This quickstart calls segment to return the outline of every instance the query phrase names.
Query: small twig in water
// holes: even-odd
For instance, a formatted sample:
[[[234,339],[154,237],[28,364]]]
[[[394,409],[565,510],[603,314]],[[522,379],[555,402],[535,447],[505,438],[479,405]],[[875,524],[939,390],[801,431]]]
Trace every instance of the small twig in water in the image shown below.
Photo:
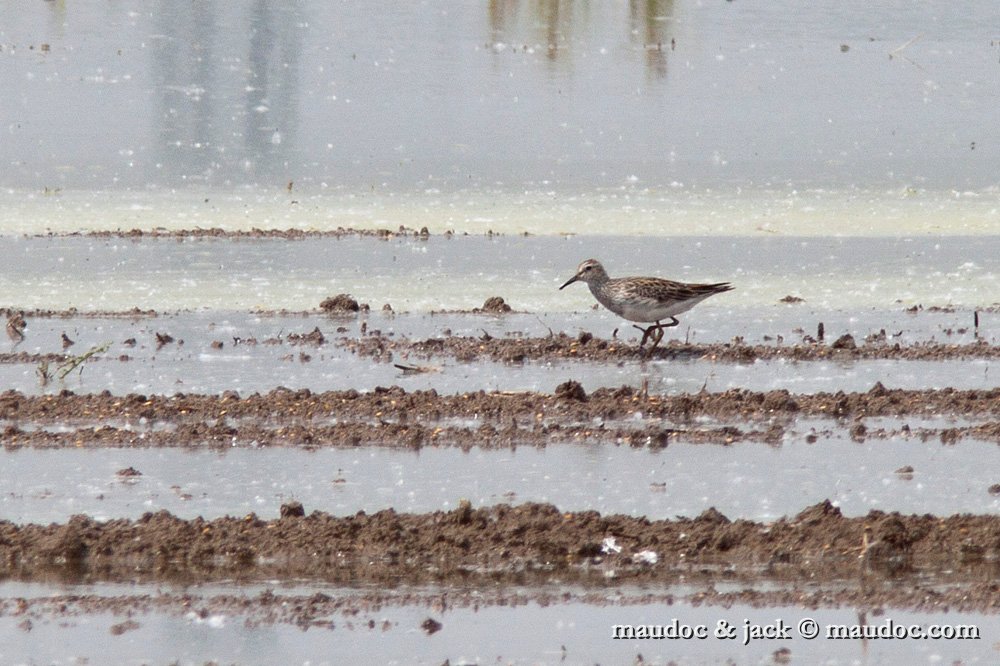
[[[95,355],[106,352],[110,347],[112,343],[108,342],[100,346],[94,347],[85,353],[79,356],[73,356],[59,366],[57,371],[59,379],[65,379],[70,373],[79,368],[81,376],[82,375],[83,367],[86,362]]]
[[[42,360],[44,361],[40,361],[36,369],[36,372],[39,376],[40,385],[43,387],[47,386],[51,378],[51,374],[48,361]]]
[[[922,33],[917,35],[899,47],[889,52],[889,58],[892,59],[898,57],[906,61],[919,69],[923,70],[924,68],[906,56],[902,55],[902,51],[921,39],[924,35]]]
[[[924,35],[924,33],[920,33],[909,40],[902,45],[891,51],[889,53],[890,58],[901,55],[902,51],[921,39]]]
[[[411,375],[433,372],[435,372],[439,369],[433,367],[425,366],[416,366],[400,364],[394,364],[394,367],[402,371],[404,376]]]
[[[548,338],[552,338],[554,337],[554,333],[552,329],[545,324],[544,323],[538,315],[536,313],[535,317],[543,327],[545,327],[549,332]]]

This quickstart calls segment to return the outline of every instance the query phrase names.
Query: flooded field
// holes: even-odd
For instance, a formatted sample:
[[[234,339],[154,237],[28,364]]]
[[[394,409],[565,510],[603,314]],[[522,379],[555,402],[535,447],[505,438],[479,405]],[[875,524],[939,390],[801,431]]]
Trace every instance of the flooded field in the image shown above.
[[[0,454],[9,481],[0,500],[6,518],[20,522],[54,523],[80,512],[102,520],[119,517],[140,518],[145,512],[162,509],[184,518],[256,514],[275,517],[282,502],[299,501],[309,508],[341,515],[389,509],[416,513],[452,509],[463,499],[478,507],[502,503],[549,502],[569,512],[600,506],[602,511],[664,519],[680,515],[695,516],[713,506],[732,519],[771,520],[798,512],[805,502],[833,501],[848,515],[862,516],[872,509],[910,513],[997,513],[1000,501],[990,488],[999,482],[997,441],[963,441],[960,446],[942,447],[939,437],[854,442],[846,431],[805,444],[806,432],[787,432],[788,444],[741,443],[731,446],[679,443],[663,451],[635,451],[614,441],[593,440],[579,445],[554,444],[542,449],[522,445],[515,450],[469,450],[434,446],[415,451],[339,448],[316,451],[240,448],[226,451],[200,444],[194,450],[117,448],[90,450],[22,450]]]
[[[22,615],[0,618],[0,628],[8,637],[0,655],[10,661],[61,661],[66,654],[79,654],[94,661],[111,660],[153,663],[173,659],[192,664],[208,653],[222,663],[295,663],[334,664],[345,660],[363,664],[376,652],[385,663],[473,663],[578,662],[629,663],[641,656],[646,663],[742,660],[766,663],[778,659],[836,664],[896,662],[917,657],[929,663],[947,660],[984,664],[995,658],[995,650],[982,640],[922,641],[914,648],[901,641],[762,639],[742,646],[743,621],[766,626],[781,620],[792,628],[806,616],[825,627],[858,625],[859,617],[874,628],[886,624],[883,616],[842,609],[820,608],[805,613],[793,604],[763,609],[737,603],[722,609],[682,598],[652,601],[643,592],[568,593],[513,589],[501,598],[459,599],[442,612],[440,591],[420,590],[398,599],[331,590],[304,596],[280,589],[202,592],[200,588],[188,588],[175,595],[162,590],[147,597],[138,597],[134,588],[122,593],[108,586],[94,589],[65,588],[69,596],[39,599],[23,593],[14,595],[28,601]],[[669,624],[673,617],[685,618],[679,626],[716,628],[718,621],[727,621],[739,630],[736,639],[628,641],[610,639],[612,625]],[[996,617],[961,613],[898,612],[892,616],[901,624],[977,623],[983,636],[999,631]],[[93,633],[105,636],[103,646],[76,653],[68,646],[87,643]],[[513,644],[497,632],[498,625],[518,633],[519,640]],[[102,594],[103,606],[77,595]],[[130,619],[123,620],[123,609],[130,609]],[[590,631],[588,627],[603,627],[608,631]],[[329,656],[335,642],[337,658]]]
[[[905,622],[992,632],[996,594],[992,585],[1000,528],[1000,397],[993,379],[997,355],[993,308],[903,306],[844,311],[777,302],[705,309],[697,327],[646,355],[613,317],[593,310],[489,314],[466,311],[328,314],[315,307],[299,312],[202,308],[171,311],[25,311],[23,334],[0,359],[8,391],[0,394],[0,426],[3,430],[0,549],[8,566],[0,617],[5,659],[51,661],[115,654],[143,663],[172,659],[269,663],[279,657],[322,664],[334,639],[339,659],[378,653],[381,661],[545,663],[718,658],[864,660],[939,659],[992,660],[994,645],[974,641],[838,641],[835,653],[807,638],[657,642],[608,638],[615,625],[658,622],[703,625],[816,621],[862,627]],[[520,633],[516,649],[495,638],[496,621]],[[738,335],[750,321],[771,332],[749,342]],[[760,545],[785,524],[799,536]],[[510,519],[516,522],[492,537],[482,530]],[[133,243],[173,248],[175,241],[152,239]],[[258,240],[217,240],[258,250]],[[192,647],[177,652],[177,636],[188,637]],[[289,521],[311,521],[300,535]],[[831,334],[818,340],[819,319]],[[349,241],[385,246],[375,238]]]
[[[192,6],[0,2],[0,257],[0,651],[2,664],[534,663],[995,663],[998,654],[1000,531],[1000,197],[997,107],[1000,55],[990,2],[896,8],[865,3],[521,2],[403,4],[375,14],[365,4],[204,2]],[[559,290],[585,258],[598,257],[613,276],[659,276],[687,282],[731,282],[734,288],[684,312],[656,350],[639,350],[640,331],[596,303],[582,283]]]

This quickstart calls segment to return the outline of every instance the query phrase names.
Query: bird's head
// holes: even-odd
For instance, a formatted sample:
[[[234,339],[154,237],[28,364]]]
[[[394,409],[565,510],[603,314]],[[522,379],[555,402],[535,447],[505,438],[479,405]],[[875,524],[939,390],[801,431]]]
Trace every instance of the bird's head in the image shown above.
[[[560,290],[573,283],[579,281],[583,281],[589,283],[596,280],[607,279],[607,275],[601,263],[595,259],[587,259],[578,266],[576,274],[561,286]]]

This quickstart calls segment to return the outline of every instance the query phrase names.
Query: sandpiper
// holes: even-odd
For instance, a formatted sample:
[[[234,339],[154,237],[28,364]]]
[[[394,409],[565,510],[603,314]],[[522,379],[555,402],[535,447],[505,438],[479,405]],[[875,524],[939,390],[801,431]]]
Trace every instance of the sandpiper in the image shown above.
[[[676,326],[679,322],[675,316],[688,310],[698,303],[712,295],[734,289],[729,283],[698,284],[682,283],[655,277],[636,277],[610,278],[601,263],[595,259],[587,259],[580,264],[575,275],[560,287],[560,290],[577,281],[585,281],[598,302],[617,315],[634,322],[654,322],[650,327],[634,326],[644,332],[639,348],[642,349],[648,338],[653,338],[652,351],[663,338],[665,328]],[[670,318],[668,324],[661,321]]]
[[[15,344],[15,346],[25,339],[24,330],[26,326],[26,321],[22,312],[17,312],[9,315],[6,325],[6,331],[8,336]]]

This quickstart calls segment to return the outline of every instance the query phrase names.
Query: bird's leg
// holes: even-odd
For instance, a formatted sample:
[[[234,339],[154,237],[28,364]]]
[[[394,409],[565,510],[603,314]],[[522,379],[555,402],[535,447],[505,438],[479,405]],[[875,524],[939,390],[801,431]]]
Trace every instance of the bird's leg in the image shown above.
[[[657,326],[655,330],[655,335],[653,335],[653,342],[650,348],[651,353],[659,344],[664,336],[663,326]]]
[[[656,325],[648,327],[642,327],[634,323],[633,327],[643,332],[643,336],[640,343],[639,348],[641,350],[654,329],[658,329]]]
[[[680,323],[675,317],[671,317],[671,322],[665,324],[658,321],[655,326],[650,327],[650,332],[655,328],[656,333],[653,337],[653,343],[650,349],[650,351],[654,350],[662,340],[664,336],[664,329],[676,326]]]
[[[663,329],[679,325],[679,321],[675,317],[671,317],[670,323],[664,323],[658,322],[648,327],[642,327],[634,323],[633,327],[643,332],[643,336],[640,342],[639,349],[642,350],[646,341],[652,339],[653,343],[650,349],[651,352],[661,341],[664,336]]]

